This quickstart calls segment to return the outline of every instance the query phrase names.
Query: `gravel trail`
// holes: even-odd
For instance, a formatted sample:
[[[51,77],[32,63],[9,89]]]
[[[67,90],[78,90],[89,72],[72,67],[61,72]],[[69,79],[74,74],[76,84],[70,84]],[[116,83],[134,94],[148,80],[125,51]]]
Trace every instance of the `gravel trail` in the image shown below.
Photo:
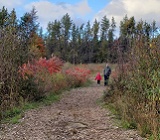
[[[126,130],[116,126],[114,123],[114,117],[108,110],[103,108],[98,102],[102,97],[104,91],[106,87],[102,85],[97,85],[95,81],[90,87],[84,87],[73,89],[64,93],[61,100],[49,106],[45,106],[25,112],[25,116],[21,119],[19,124],[9,125],[2,125],[0,133],[0,140],[144,140],[138,134],[135,130]]]

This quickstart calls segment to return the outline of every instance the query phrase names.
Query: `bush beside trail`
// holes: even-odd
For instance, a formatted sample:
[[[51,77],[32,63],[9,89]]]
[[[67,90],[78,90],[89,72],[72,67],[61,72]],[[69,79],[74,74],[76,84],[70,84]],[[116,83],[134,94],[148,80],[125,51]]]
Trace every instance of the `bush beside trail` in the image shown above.
[[[109,92],[111,93],[112,103],[116,109],[119,113],[121,117],[127,125],[129,127],[133,128],[137,128],[140,132],[142,136],[149,137],[150,139],[159,140],[160,138],[160,100],[160,66],[159,68],[160,62],[160,44],[156,43],[149,43],[143,44],[147,40],[142,40],[144,39],[133,42],[134,46],[128,55],[127,63],[124,61],[120,61],[120,62],[112,75],[113,77],[113,82],[111,86],[111,90]]]
[[[34,60],[27,63],[25,63],[21,66],[17,72],[18,74],[19,72],[19,78],[21,78],[21,84],[19,84],[19,93],[17,98],[16,96],[16,105],[11,107],[6,105],[3,109],[0,105],[1,111],[1,117],[2,119],[10,116],[10,114],[14,114],[15,107],[21,108],[21,105],[23,105],[27,102],[38,101],[42,100],[51,94],[54,94],[55,96],[63,90],[68,89],[74,87],[78,87],[84,85],[88,80],[90,74],[90,70],[89,69],[76,66],[72,66],[72,68],[67,68],[67,67],[60,59],[56,57],[53,57],[49,59],[41,58],[38,60]],[[14,113],[8,113],[9,110]],[[3,104],[3,100],[1,104],[2,106]]]

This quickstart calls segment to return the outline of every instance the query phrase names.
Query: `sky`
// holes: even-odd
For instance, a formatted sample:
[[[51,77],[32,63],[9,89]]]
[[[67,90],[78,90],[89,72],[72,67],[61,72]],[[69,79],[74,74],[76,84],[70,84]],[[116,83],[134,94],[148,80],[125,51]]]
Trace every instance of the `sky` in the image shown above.
[[[160,27],[160,0],[0,0],[0,10],[4,5],[10,12],[14,7],[18,16],[19,17],[23,16],[25,12],[30,12],[33,6],[35,7],[37,11],[38,21],[39,22],[41,27],[45,30],[46,28],[48,23],[54,21],[55,19],[59,20],[67,13],[69,14],[71,18],[77,25],[82,25],[80,24],[85,23],[90,20],[91,24],[96,18],[99,22],[106,15],[109,20],[110,18],[110,21],[112,17],[114,17],[118,27],[120,22],[124,17],[126,14],[129,18],[130,17],[134,16],[137,22],[141,19],[142,19],[150,23],[154,20],[156,21],[158,27]]]

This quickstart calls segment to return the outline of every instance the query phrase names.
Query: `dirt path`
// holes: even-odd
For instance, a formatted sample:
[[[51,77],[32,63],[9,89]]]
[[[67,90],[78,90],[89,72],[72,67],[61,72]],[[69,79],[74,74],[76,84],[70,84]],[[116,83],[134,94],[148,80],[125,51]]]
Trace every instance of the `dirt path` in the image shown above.
[[[105,89],[104,85],[97,85],[95,82],[92,86],[74,89],[68,92],[68,94],[64,94],[64,97],[60,101],[48,106],[43,107],[36,109],[31,110],[25,113],[24,119],[21,119],[21,123],[15,125],[7,126],[7,128],[3,128],[3,130],[0,135],[0,140],[142,140],[135,130],[125,130],[114,125],[113,121],[113,117],[108,111],[97,104],[97,100],[101,98]]]

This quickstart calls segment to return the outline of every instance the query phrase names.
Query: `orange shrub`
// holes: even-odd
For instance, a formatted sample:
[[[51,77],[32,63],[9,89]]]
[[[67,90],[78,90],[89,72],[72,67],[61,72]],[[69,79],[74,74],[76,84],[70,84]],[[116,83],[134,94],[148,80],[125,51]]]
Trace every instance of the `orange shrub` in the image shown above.
[[[23,91],[22,96],[23,98],[27,98],[30,100],[37,100],[46,95],[46,93],[57,88],[53,82],[51,77],[61,71],[61,68],[63,64],[61,60],[60,59],[56,57],[53,57],[47,60],[46,58],[40,58],[39,60],[35,60],[31,62],[26,63],[21,66],[19,70],[20,75],[25,82],[25,83],[22,88]],[[56,82],[58,82],[57,80]]]
[[[26,65],[26,63],[21,66],[19,70],[19,72],[23,78],[23,79],[27,79],[29,75],[30,76],[33,76],[37,74],[38,73],[45,73],[45,72],[50,74],[51,76],[54,73],[56,73],[60,71],[63,64],[61,60],[60,59],[56,57],[53,57],[47,60],[46,58],[41,58],[38,60],[34,60],[31,64],[29,61]]]
[[[85,81],[86,83],[86,81],[88,78],[90,74],[91,73],[89,69],[83,68],[76,67],[66,70],[66,74],[73,80],[78,84],[83,84]]]

